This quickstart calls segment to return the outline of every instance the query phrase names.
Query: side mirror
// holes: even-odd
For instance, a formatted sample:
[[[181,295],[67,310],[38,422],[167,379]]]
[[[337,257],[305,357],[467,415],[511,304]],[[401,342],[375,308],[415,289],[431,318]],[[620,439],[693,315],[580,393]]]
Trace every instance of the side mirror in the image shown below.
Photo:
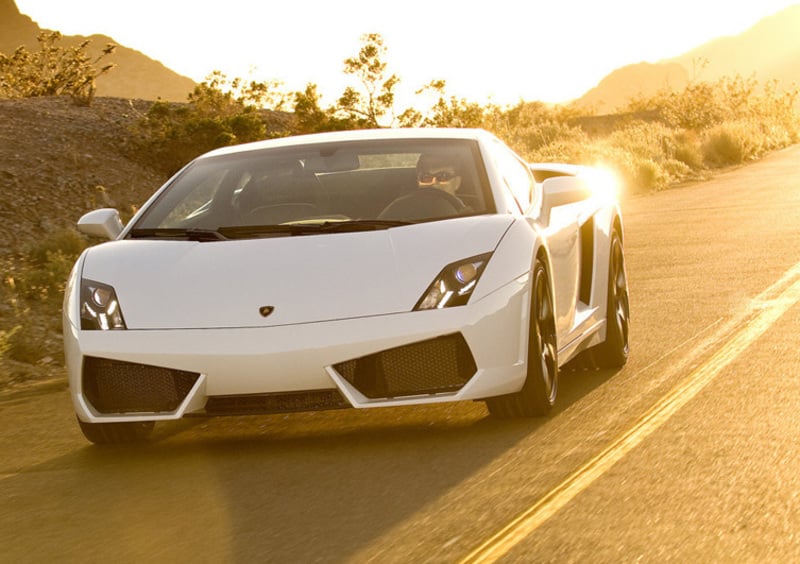
[[[107,208],[103,208],[89,212],[81,217],[77,223],[77,227],[79,231],[87,235],[97,237],[111,239],[116,239],[122,231],[124,227],[119,216],[119,212],[115,209]]]
[[[572,176],[560,176],[549,178],[543,181],[542,186],[543,195],[540,221],[545,225],[549,224],[551,210],[556,207],[584,201],[592,197],[593,193],[584,179]]]

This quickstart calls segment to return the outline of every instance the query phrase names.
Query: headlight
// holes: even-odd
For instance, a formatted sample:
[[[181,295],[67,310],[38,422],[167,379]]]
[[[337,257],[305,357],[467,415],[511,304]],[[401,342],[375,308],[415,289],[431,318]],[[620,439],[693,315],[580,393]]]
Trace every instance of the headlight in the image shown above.
[[[414,310],[440,309],[442,308],[466,305],[492,253],[488,253],[450,264],[442,270],[417,303]]]
[[[80,313],[82,330],[104,330],[127,329],[115,291],[111,286],[90,280],[84,279],[81,282],[81,304]]]

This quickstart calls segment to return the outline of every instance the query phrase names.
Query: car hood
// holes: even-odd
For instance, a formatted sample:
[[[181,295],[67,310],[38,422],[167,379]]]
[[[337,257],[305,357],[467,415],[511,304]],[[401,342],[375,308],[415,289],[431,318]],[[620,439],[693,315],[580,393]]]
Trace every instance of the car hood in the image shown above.
[[[345,319],[410,311],[443,267],[458,260],[493,251],[514,219],[509,216],[496,215],[471,217],[412,225],[378,231],[207,242],[164,240],[124,240],[111,242],[89,249],[84,259],[82,277],[114,286],[128,329],[169,329],[262,327]]]

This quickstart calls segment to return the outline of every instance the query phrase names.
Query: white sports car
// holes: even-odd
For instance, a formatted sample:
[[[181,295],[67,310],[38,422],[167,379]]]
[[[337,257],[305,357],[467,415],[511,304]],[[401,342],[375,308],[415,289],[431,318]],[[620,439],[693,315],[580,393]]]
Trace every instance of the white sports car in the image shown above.
[[[80,428],[96,444],[145,439],[155,422],[185,417],[408,405],[482,399],[493,416],[510,417],[546,414],[556,401],[559,368],[579,355],[598,367],[617,368],[627,361],[629,312],[621,213],[593,169],[568,165],[529,165],[488,132],[476,130],[397,129],[319,134],[272,140],[216,150],[192,161],[159,189],[124,228],[115,209],[96,210],[79,219],[80,231],[113,240],[90,248],[78,259],[69,280],[64,307],[64,340],[71,393]]]

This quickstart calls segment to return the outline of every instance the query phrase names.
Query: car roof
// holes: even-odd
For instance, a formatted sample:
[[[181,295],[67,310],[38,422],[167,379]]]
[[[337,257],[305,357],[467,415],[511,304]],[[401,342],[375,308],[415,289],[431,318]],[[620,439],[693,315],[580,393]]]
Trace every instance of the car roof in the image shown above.
[[[416,139],[460,139],[469,140],[492,139],[493,135],[483,129],[453,128],[388,128],[386,129],[374,129],[328,132],[292,136],[249,143],[220,148],[204,154],[200,158],[245,152],[264,149],[308,145],[322,143],[328,143],[358,141]]]

